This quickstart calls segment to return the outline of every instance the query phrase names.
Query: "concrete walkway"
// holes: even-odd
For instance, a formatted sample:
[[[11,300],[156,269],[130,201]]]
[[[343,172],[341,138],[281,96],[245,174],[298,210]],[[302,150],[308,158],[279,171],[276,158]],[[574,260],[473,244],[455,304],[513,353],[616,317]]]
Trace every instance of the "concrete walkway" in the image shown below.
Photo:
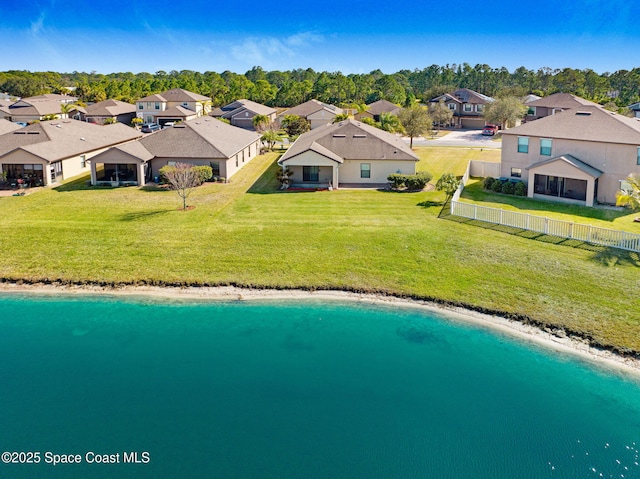
[[[453,130],[445,136],[437,138],[432,140],[421,137],[414,138],[413,143],[414,146],[452,146],[475,147],[496,149],[500,149],[502,144],[501,140],[496,141],[493,136],[482,136],[482,130]],[[407,143],[411,142],[408,137],[402,139]]]

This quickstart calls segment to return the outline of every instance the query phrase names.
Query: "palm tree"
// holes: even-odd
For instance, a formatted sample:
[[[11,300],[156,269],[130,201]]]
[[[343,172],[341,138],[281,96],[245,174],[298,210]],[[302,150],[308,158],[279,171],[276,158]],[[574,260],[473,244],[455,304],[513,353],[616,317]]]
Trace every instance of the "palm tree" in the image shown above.
[[[68,118],[68,114],[73,110],[73,105],[72,105],[68,103],[61,103],[60,106],[61,114],[61,118],[63,119]]]
[[[385,112],[380,114],[380,129],[392,133],[402,133],[402,126],[397,116],[390,113]]]
[[[630,174],[627,180],[631,187],[631,191],[626,191],[622,190],[618,192],[617,197],[616,206],[628,206],[634,209],[640,209],[640,175]]]
[[[269,117],[266,115],[258,114],[253,117],[252,122],[253,126],[256,131],[261,133],[266,131],[269,127],[271,122]]]

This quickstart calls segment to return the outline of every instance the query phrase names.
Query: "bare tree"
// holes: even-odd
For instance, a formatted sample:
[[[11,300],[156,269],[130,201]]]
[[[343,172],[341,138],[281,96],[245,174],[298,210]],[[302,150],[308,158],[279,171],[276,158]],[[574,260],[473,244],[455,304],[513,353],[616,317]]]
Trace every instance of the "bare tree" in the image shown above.
[[[183,210],[186,210],[186,200],[194,188],[201,184],[201,180],[197,172],[191,165],[184,163],[178,163],[175,165],[168,165],[160,169],[160,172],[168,182],[172,190],[176,191],[179,197],[183,199]]]

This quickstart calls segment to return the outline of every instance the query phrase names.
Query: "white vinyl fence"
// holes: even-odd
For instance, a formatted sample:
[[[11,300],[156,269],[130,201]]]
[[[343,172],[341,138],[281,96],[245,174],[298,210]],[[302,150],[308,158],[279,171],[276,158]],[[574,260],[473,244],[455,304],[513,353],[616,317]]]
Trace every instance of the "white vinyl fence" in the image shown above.
[[[476,205],[459,201],[460,196],[469,177],[469,166],[462,179],[460,186],[452,198],[450,211],[452,215],[499,225],[507,226],[554,236],[582,241],[593,244],[636,252],[640,252],[640,235],[617,230],[608,229],[538,216]]]

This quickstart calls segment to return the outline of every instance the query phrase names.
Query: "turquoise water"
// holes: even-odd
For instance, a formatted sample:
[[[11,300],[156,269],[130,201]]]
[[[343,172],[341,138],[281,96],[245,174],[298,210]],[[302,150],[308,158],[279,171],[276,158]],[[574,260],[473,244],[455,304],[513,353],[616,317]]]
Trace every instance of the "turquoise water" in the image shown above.
[[[144,300],[56,298],[0,295],[0,451],[33,451],[82,455],[81,464],[0,464],[1,478],[123,477],[132,478],[533,478],[640,477],[640,383],[567,357],[547,353],[477,327],[453,323],[431,313],[378,306],[312,302],[179,303]],[[85,453],[121,455],[117,464],[87,464]],[[149,463],[123,463],[122,452],[148,453]]]

